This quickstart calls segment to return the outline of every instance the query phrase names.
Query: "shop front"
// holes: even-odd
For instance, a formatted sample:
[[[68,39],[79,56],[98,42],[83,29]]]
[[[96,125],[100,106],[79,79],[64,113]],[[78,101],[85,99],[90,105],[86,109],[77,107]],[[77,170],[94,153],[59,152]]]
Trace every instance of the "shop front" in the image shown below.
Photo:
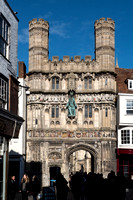
[[[117,149],[117,173],[120,172],[122,172],[125,177],[127,180],[131,180],[133,176],[133,149]]]
[[[7,195],[8,179],[8,150],[9,142],[11,138],[17,138],[19,133],[20,128],[24,120],[20,117],[11,113],[8,111],[4,109],[0,108],[0,192],[0,200],[5,200],[7,199]]]

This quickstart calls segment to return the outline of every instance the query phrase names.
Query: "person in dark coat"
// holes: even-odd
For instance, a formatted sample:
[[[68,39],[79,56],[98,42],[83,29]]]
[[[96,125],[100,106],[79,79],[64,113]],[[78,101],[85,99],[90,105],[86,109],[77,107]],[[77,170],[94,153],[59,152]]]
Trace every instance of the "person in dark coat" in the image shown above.
[[[57,176],[56,181],[57,196],[57,200],[67,200],[67,197],[69,189],[67,183],[68,185],[68,183],[64,177],[60,172]]]
[[[33,195],[33,200],[37,200],[37,196],[41,189],[39,180],[38,179],[36,175],[35,174],[32,178],[31,184],[30,184],[31,186],[30,190],[30,194]]]
[[[9,180],[8,190],[9,196],[9,200],[14,200],[17,192],[18,191],[18,187],[16,182],[15,177],[16,176],[12,175],[10,181]]]

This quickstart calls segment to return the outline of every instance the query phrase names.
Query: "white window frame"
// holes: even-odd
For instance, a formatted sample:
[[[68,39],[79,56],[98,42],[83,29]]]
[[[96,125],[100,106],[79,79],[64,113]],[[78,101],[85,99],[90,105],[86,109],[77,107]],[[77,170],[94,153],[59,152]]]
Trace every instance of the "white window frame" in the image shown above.
[[[133,127],[126,127],[122,129],[119,129],[118,131],[118,148],[133,148]],[[124,137],[125,137],[125,141],[124,143],[124,140],[122,140],[122,134],[123,134],[125,134],[125,136],[124,135],[123,136]],[[127,134],[129,134],[129,143],[126,141],[128,141]]]
[[[129,90],[133,90],[133,80],[129,79],[128,80],[128,88]]]
[[[131,141],[130,129],[123,129],[125,130],[121,130],[121,144],[124,145],[128,145],[132,142]]]
[[[129,115],[133,115],[133,99],[127,99],[126,102],[126,114]]]

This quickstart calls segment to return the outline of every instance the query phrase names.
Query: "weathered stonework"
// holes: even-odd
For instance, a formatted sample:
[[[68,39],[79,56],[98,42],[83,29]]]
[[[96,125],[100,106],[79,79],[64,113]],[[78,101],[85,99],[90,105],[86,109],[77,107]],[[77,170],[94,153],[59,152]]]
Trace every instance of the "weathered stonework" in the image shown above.
[[[112,170],[116,171],[116,158],[115,154],[116,142],[116,107],[115,103],[116,97],[115,64],[114,32],[115,28],[114,21],[108,18],[107,21],[103,18],[95,22],[95,59],[91,61],[91,56],[85,56],[85,60],[81,60],[81,56],[75,56],[74,59],[64,55],[63,60],[59,60],[59,56],[53,56],[52,61],[48,59],[48,35],[49,27],[48,23],[41,19],[38,21],[35,19],[30,22],[29,27],[29,72],[27,75],[27,84],[30,88],[30,94],[27,98],[27,163],[34,162],[41,162],[42,185],[46,186],[50,184],[50,167],[60,167],[64,176],[68,179],[69,173],[74,170],[74,164],[78,170],[81,164],[86,171],[93,171],[97,173],[101,173],[105,176]],[[66,107],[69,97],[69,92],[71,89],[75,92],[74,98],[77,106],[76,112],[76,116],[72,118],[68,117],[68,110]],[[86,154],[89,158],[84,165],[83,158]],[[78,162],[74,161],[74,158],[78,159],[81,155],[82,160]],[[85,154],[81,151],[77,153],[80,150],[84,150]],[[93,167],[89,167],[91,163]]]

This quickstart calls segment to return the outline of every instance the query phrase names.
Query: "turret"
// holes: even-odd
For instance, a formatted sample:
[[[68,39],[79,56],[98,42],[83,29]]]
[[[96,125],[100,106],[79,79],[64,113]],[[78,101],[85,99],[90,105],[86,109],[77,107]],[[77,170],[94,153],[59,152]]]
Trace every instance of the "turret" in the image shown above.
[[[37,22],[37,19],[33,19],[33,20],[29,22],[29,72],[32,71],[37,70],[41,70],[43,66],[44,63],[48,61],[49,47],[49,26],[48,22],[43,20],[44,19],[39,19]]]
[[[111,19],[109,18],[108,17],[106,21],[105,18],[101,18],[95,22],[95,58],[99,63],[99,65],[101,69],[101,71],[114,71],[115,69],[115,22]]]

